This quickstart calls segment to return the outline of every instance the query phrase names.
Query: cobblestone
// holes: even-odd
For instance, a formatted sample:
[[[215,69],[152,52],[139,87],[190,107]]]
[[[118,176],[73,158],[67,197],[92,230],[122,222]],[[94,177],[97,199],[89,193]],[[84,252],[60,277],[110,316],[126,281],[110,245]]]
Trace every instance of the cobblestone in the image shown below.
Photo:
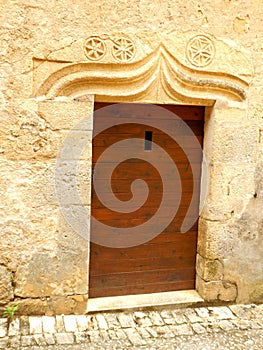
[[[116,314],[108,313],[109,314],[104,314],[104,316],[108,324],[110,330],[111,329],[118,328],[119,326],[119,321],[117,320],[117,316]]]
[[[188,318],[191,323],[202,322],[202,318],[198,316],[194,309],[191,309],[189,308],[185,310],[184,315]]]
[[[53,335],[51,334],[45,334],[45,340],[48,346],[49,345],[53,345],[55,344],[55,340]]]
[[[90,315],[80,315],[29,317],[17,317],[8,325],[6,319],[0,319],[0,349],[23,349],[27,350],[44,349],[58,350],[62,349],[77,350],[89,349],[93,350],[130,349],[182,349],[175,346],[168,346],[168,344],[176,344],[178,339],[188,339],[190,344],[192,339],[198,337],[202,339],[209,337],[215,339],[225,339],[228,335],[234,339],[236,334],[263,334],[263,310],[262,305],[231,305],[229,306],[186,308],[178,309],[170,307],[157,310],[94,313]],[[261,347],[255,347],[256,342],[248,336],[244,336],[244,349],[261,349]],[[210,345],[204,343],[204,347],[188,347],[188,342],[185,348],[190,350],[195,349],[210,350]],[[236,349],[231,341],[228,349]]]
[[[74,337],[72,333],[57,333],[56,335],[56,339],[58,344],[73,344],[74,342]]]
[[[9,328],[9,336],[18,336],[20,333],[20,321],[19,319],[15,319],[10,323]]]
[[[6,336],[7,334],[7,323],[6,319],[0,319],[0,338],[2,338]]]
[[[55,327],[55,325],[56,321],[54,317],[44,316],[42,317],[43,331],[45,333],[54,333],[56,332]]]
[[[105,330],[103,329],[99,331],[99,333],[101,340],[103,340],[105,342],[109,341],[110,339],[108,332]]]
[[[219,322],[219,326],[222,330],[227,331],[235,329],[235,325],[231,322],[228,320],[222,320]]]
[[[46,343],[44,335],[40,334],[34,334],[33,338],[34,338],[36,344],[40,346],[46,345]]]
[[[104,329],[104,330],[108,329],[108,325],[106,320],[104,316],[102,314],[98,314],[96,317],[97,322],[99,329]]]
[[[86,332],[84,331],[88,330],[88,321],[86,316],[84,315],[77,315],[76,318],[76,320],[79,332]]]
[[[196,332],[197,334],[201,334],[206,332],[206,328],[205,328],[199,323],[194,323],[192,326],[192,327],[195,333]]]
[[[229,306],[229,309],[239,318],[247,318],[249,314],[249,308],[248,310],[247,306],[243,305],[233,305]]]
[[[20,347],[20,336],[12,336],[14,337],[9,337],[9,341],[8,346],[10,348],[16,348],[16,349]]]
[[[88,335],[84,332],[76,332],[75,335],[76,339],[76,343],[78,344],[81,343],[85,343],[88,339]]]
[[[34,341],[33,336],[25,335],[26,336],[22,336],[21,341],[23,347],[34,345]]]
[[[231,311],[228,307],[209,307],[208,309],[210,313],[212,313],[218,319],[234,319],[235,317]]]
[[[191,327],[189,327],[191,326],[187,324],[183,324],[181,325],[177,325],[172,327],[173,331],[174,331],[175,335],[192,335],[193,333],[193,331]]]
[[[128,314],[119,314],[117,317],[119,321],[121,326],[123,327],[121,328],[128,328],[135,327],[136,325],[132,317],[132,315]],[[141,321],[141,318],[140,319]]]
[[[78,331],[77,325],[76,316],[70,315],[66,315],[68,316],[64,316],[64,323],[66,332],[74,332]]]
[[[30,334],[42,334],[42,318],[40,317],[29,317]]]
[[[20,329],[21,335],[28,335],[29,333],[29,321],[28,317],[24,316],[23,315],[20,319],[21,328]]]
[[[56,322],[57,332],[63,333],[64,331],[65,333],[65,330],[63,316],[59,316],[61,315],[57,316],[56,317]]]
[[[137,325],[138,324],[140,326],[145,327],[152,326],[152,323],[149,317],[148,318],[148,314],[143,312],[135,312],[134,315],[134,319]]]
[[[153,311],[149,313],[149,316],[151,320],[153,325],[160,326],[164,325],[164,322],[162,318],[158,312],[157,311]]]
[[[8,337],[3,337],[5,338],[0,338],[0,349],[6,349],[8,345]]]
[[[135,329],[131,328],[127,328],[124,330],[128,338],[132,345],[138,346],[147,344],[146,343],[146,342],[139,334]]]
[[[116,332],[117,339],[123,340],[128,338],[127,337],[125,333],[122,329],[117,329]]]
[[[172,313],[173,317],[172,319],[176,322],[173,322],[179,325],[187,322],[186,318],[181,310],[174,310]]]
[[[195,310],[198,315],[199,316],[204,319],[204,318],[208,318],[209,316],[209,311],[208,309],[204,307],[199,307],[201,308],[196,308]]]

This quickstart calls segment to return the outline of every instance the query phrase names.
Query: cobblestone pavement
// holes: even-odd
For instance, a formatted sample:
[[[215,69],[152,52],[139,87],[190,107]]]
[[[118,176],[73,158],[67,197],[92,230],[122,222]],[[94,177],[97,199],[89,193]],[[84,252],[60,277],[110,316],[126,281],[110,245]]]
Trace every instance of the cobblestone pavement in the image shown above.
[[[149,349],[153,350],[162,349],[206,350],[221,349],[240,349],[263,350],[263,304],[261,305],[238,305],[211,307],[185,308],[166,308],[153,310],[116,312],[108,312],[77,316],[73,315],[64,316],[20,317],[15,318],[8,326],[5,318],[0,319],[0,349],[26,349],[34,350],[38,349],[55,350],[112,349]]]

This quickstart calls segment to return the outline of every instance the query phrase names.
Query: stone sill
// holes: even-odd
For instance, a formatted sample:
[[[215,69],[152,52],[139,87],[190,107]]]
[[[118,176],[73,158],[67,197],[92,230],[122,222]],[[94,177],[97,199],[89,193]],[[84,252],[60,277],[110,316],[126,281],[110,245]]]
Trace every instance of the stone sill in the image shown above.
[[[88,306],[87,313],[102,311],[117,310],[155,307],[167,305],[177,305],[180,307],[194,305],[198,303],[203,303],[204,301],[197,292],[196,290],[187,290],[185,291],[177,291],[157,293],[147,294],[131,295],[108,297],[96,298],[92,298],[88,300]]]

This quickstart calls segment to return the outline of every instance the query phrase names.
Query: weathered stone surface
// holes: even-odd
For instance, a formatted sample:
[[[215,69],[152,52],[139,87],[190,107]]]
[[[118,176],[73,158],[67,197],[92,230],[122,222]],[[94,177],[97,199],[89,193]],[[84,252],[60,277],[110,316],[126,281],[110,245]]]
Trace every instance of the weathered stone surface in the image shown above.
[[[196,281],[197,285],[197,288],[201,296],[206,300],[211,302],[212,301],[218,300],[225,301],[235,301],[237,296],[237,288],[235,284],[225,281],[216,281],[206,282],[198,276],[197,277]]]
[[[64,345],[65,344],[73,344],[74,342],[74,337],[72,333],[58,333],[55,335],[57,343],[60,344]]]
[[[105,312],[103,316],[106,320],[110,320],[111,316],[115,316],[116,323],[114,328],[106,329],[104,322],[98,322],[96,329],[89,327],[86,331],[80,332],[74,330],[86,327],[88,319],[92,317],[96,320],[103,314],[96,313],[88,316],[82,315],[78,316],[72,315],[67,316],[37,317],[18,317],[12,322],[13,326],[8,329],[6,320],[3,320],[4,324],[0,328],[0,348],[6,349],[12,346],[15,348],[34,347],[34,349],[40,346],[55,345],[55,347],[66,345],[74,347],[80,343],[82,347],[96,349],[118,347],[123,349],[131,347],[131,343],[134,347],[144,346],[155,349],[157,345],[161,341],[170,348],[180,340],[193,338],[196,342],[196,335],[203,334],[207,336],[214,334],[215,337],[224,337],[229,338],[232,334],[237,332],[241,335],[247,330],[261,331],[263,327],[262,320],[262,305],[232,305],[227,306],[199,307],[184,307],[177,309],[171,306],[158,310],[147,312],[126,311],[125,316],[129,316],[129,320],[135,319],[135,315],[142,316],[151,315],[158,322],[164,317],[176,320],[169,325],[164,324],[158,326],[154,325],[147,327],[128,327],[118,316],[123,313]],[[182,323],[178,325],[176,319],[178,315],[184,316]],[[33,334],[29,334],[29,324]],[[28,321],[28,327],[25,327],[25,321]],[[21,323],[21,329],[16,327]],[[158,346],[158,348],[163,348],[163,346]],[[16,330],[14,334],[14,326]]]
[[[197,250],[200,255],[205,258],[211,260],[220,260],[229,256],[232,254],[234,247],[237,243],[238,239],[238,234],[237,230],[234,225],[234,221],[229,222],[227,223],[215,221],[206,220],[201,217],[199,221],[199,237]]]
[[[145,341],[135,329],[131,328],[125,328],[124,332],[125,332],[128,338],[132,345],[137,346],[145,345],[146,343]]]
[[[226,122],[218,122],[218,126],[216,121],[214,127],[214,131],[212,149],[212,153],[211,162],[230,163],[250,163],[256,160],[257,153],[258,135],[258,129],[256,126],[247,124]]]
[[[40,334],[44,331],[43,330],[42,318],[38,317],[29,317],[30,333],[31,334]]]
[[[4,266],[0,266],[0,305],[3,304],[7,303],[9,301],[14,298],[13,288],[12,283],[12,275]]]
[[[46,333],[55,333],[56,329],[55,331],[55,318],[53,317],[47,316],[43,316],[42,318],[43,332]]]
[[[69,145],[61,154],[73,153],[72,159],[65,158],[58,166],[62,172],[71,167],[84,132],[88,140],[86,149],[81,156],[77,177],[77,187],[87,214],[83,220],[76,220],[82,228],[90,219],[91,161],[91,144],[93,125],[93,98],[97,101],[191,104],[206,106],[204,153],[209,163],[209,184],[207,200],[202,212],[199,229],[198,251],[202,257],[197,259],[198,291],[209,300],[234,300],[237,294],[240,302],[263,301],[262,260],[262,163],[263,159],[262,50],[262,1],[244,2],[220,1],[215,8],[213,1],[208,0],[195,6],[182,0],[149,1],[109,2],[57,1],[49,7],[44,0],[39,0],[37,6],[32,0],[22,1],[15,0],[7,6],[5,1],[0,3],[1,23],[0,73],[1,81],[0,179],[1,183],[0,226],[1,237],[0,250],[0,304],[4,305],[18,296],[19,312],[29,314],[80,313],[87,309],[89,247],[86,239],[89,235],[89,230],[83,235],[74,232],[61,215],[55,191],[55,164],[63,143],[72,128],[76,129],[71,135]],[[76,175],[66,171],[57,182],[64,190],[64,215],[74,217],[79,208],[71,191]],[[130,44],[129,57],[116,55],[115,40],[124,37]],[[103,41],[102,55],[89,51],[85,45],[91,36]],[[192,55],[195,43],[203,44],[199,35],[207,45],[205,55]],[[88,116],[86,123],[79,128],[78,122]],[[24,342],[30,343],[31,339],[25,337]]]
[[[17,317],[16,319],[14,319],[10,322],[9,326],[9,330],[8,332],[9,336],[19,336],[20,334],[20,321]]]
[[[71,315],[66,315],[68,316],[64,316],[64,323],[66,332],[73,332],[73,333],[78,331],[77,326],[77,324],[76,317]]]
[[[7,319],[2,319],[1,317],[0,322],[0,338],[2,338],[6,336],[7,334]]]
[[[196,265],[197,273],[200,277],[206,281],[219,280],[221,280],[223,276],[223,268],[222,263],[218,260],[211,260],[203,258],[201,255],[197,254],[197,261]]]
[[[201,214],[202,218],[214,221],[225,221],[241,215],[249,201],[255,192],[254,175],[254,164],[249,164],[243,163],[236,164],[233,162],[230,164],[225,164],[221,162],[218,162],[208,167],[209,172],[208,189],[206,199]]]
[[[67,100],[63,101],[63,99],[60,101],[49,100],[37,102],[38,111],[40,115],[50,126],[54,130],[69,130],[73,129],[79,130],[78,126],[81,121],[85,118],[86,122],[85,124],[81,123],[81,130],[91,131],[93,128],[93,112],[89,107],[93,108],[93,96],[86,96],[85,100],[83,101],[74,100],[69,104]],[[91,116],[88,115],[88,110],[91,110]],[[76,108],[79,111],[76,115]]]
[[[53,335],[52,334],[48,334],[48,333],[44,335],[45,341],[47,345],[53,345],[55,344],[55,340]]]

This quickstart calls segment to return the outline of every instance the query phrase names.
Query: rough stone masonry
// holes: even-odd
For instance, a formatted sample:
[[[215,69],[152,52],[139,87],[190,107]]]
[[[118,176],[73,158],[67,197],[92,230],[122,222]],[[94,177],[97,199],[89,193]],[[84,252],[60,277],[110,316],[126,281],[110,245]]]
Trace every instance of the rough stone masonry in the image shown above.
[[[196,274],[196,290],[206,302],[260,303],[263,299],[263,219],[262,215],[263,203],[262,171],[263,167],[263,45],[263,4],[261,0],[195,0],[191,1],[173,0],[137,0],[130,2],[119,0],[99,0],[90,2],[61,0],[44,1],[16,0],[0,2],[1,37],[0,60],[1,64],[0,121],[0,305],[3,309],[10,304],[18,304],[21,314],[82,314],[86,312],[88,296],[89,246],[86,240],[74,232],[63,216],[55,192],[55,179],[56,161],[63,141],[70,130],[85,116],[91,116],[85,130],[90,142],[79,164],[77,184],[87,213],[90,209],[92,116],[94,101],[111,102],[134,102],[160,104],[205,105],[204,153],[208,161],[209,183],[207,199],[199,220]],[[76,179],[69,173],[58,181],[68,184],[68,192]],[[72,217],[78,206],[69,200],[64,207]],[[23,335],[30,342],[33,335]],[[65,337],[70,341],[73,336],[68,333]],[[63,335],[57,335],[57,341],[62,341]],[[76,131],[75,140],[81,135]]]

